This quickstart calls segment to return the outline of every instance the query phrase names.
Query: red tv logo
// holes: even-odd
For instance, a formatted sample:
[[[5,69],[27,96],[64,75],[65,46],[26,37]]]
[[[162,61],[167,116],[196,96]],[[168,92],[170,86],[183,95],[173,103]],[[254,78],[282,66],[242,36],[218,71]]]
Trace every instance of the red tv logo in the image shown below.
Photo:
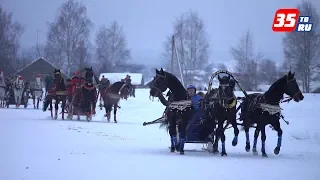
[[[291,8],[293,9],[278,9],[275,14],[273,23],[272,28],[273,31],[276,32],[291,32],[295,31],[296,28],[299,20],[299,10],[295,8]]]

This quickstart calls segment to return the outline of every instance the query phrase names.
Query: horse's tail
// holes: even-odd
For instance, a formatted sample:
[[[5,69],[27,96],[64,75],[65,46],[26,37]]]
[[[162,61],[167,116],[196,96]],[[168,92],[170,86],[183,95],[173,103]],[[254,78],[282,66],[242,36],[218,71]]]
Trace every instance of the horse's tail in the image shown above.
[[[169,122],[167,117],[164,117],[164,119],[160,121],[159,120],[160,124],[159,128],[165,128],[168,132],[169,130]]]

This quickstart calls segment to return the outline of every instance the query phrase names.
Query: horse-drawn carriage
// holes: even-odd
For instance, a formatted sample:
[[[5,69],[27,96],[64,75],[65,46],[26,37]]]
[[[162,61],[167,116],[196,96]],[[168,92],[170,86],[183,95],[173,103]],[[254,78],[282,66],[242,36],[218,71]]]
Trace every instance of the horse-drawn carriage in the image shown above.
[[[156,70],[156,75],[152,83],[150,91],[150,95],[154,97],[159,97],[161,102],[162,93],[168,89],[173,93],[168,103],[163,103],[166,107],[167,111],[163,117],[151,122],[142,124],[145,125],[158,123],[167,127],[171,138],[171,152],[178,151],[184,155],[184,143],[200,143],[208,145],[208,150],[214,153],[218,152],[218,141],[221,140],[221,156],[227,155],[225,145],[225,136],[224,132],[230,124],[234,130],[234,137],[232,141],[233,146],[237,146],[239,132],[238,125],[243,126],[246,134],[246,144],[245,149],[248,153],[250,149],[249,132],[250,126],[255,128],[254,142],[252,150],[254,154],[257,153],[256,147],[259,134],[261,130],[262,149],[261,147],[262,156],[267,157],[265,150],[265,126],[269,123],[278,133],[278,142],[274,152],[276,155],[280,152],[282,133],[279,120],[283,118],[281,111],[280,104],[284,94],[288,95],[297,102],[303,100],[303,96],[292,73],[290,72],[272,84],[268,91],[264,93],[259,93],[247,94],[242,88],[237,79],[235,79],[231,73],[227,71],[217,71],[211,77],[209,84],[208,90],[203,99],[199,101],[200,105],[200,111],[194,112],[188,96],[188,92],[176,77],[170,73],[166,72],[161,69],[160,71]],[[234,93],[236,83],[246,97],[236,97]],[[219,84],[218,88],[212,88],[213,79],[218,75]],[[201,113],[198,119],[194,120],[192,113]],[[237,119],[237,111],[241,109],[240,117]],[[219,74],[228,74],[221,78]],[[238,100],[242,101],[237,108]],[[240,119],[241,123],[236,121]],[[196,103],[192,102],[193,106]]]
[[[86,121],[91,121],[92,119],[92,115],[95,115],[96,111],[95,110],[98,94],[98,89],[96,85],[92,82],[95,81],[97,85],[99,82],[98,77],[94,76],[92,68],[85,68],[84,73],[80,71],[76,72],[75,76],[69,81],[68,86],[68,100],[67,107],[68,119],[72,119],[75,114],[77,116],[77,120],[80,120],[80,116],[86,116]]]
[[[26,107],[27,109],[30,90],[27,83],[24,82],[22,77],[21,76],[17,76],[16,78],[12,80],[9,85],[8,84],[7,91],[5,97],[5,105],[8,109],[10,105],[16,105],[16,108],[19,108],[20,105],[23,105],[25,109]]]
[[[174,113],[175,118],[178,118],[180,122],[188,122],[187,124],[181,125],[185,132],[184,131],[183,143],[194,143],[205,144],[209,151],[217,151],[217,148],[212,150],[214,142],[217,145],[214,138],[217,132],[218,121],[214,115],[214,111],[209,109],[214,109],[215,105],[218,103],[226,104],[225,110],[227,108],[229,112],[226,116],[219,118],[224,120],[226,119],[230,120],[225,124],[221,123],[224,125],[223,129],[226,129],[228,125],[232,123],[233,127],[237,125],[236,120],[236,114],[237,110],[236,106],[237,98],[234,94],[233,91],[235,84],[238,84],[242,90],[241,86],[231,73],[227,71],[216,71],[212,76],[209,83],[209,87],[206,96],[198,102],[200,106],[199,110],[192,110],[192,101],[185,97],[173,101],[168,104],[167,110]],[[225,83],[220,86],[224,86],[223,94],[219,94],[218,88],[212,89],[212,84],[213,80],[217,75],[220,83]],[[151,122],[145,123],[143,125],[158,123],[165,125],[169,128],[170,127],[170,123],[167,116],[163,117]],[[171,149],[179,149],[180,144],[179,141],[179,137],[181,134],[177,133],[176,147],[172,147]],[[188,94],[184,88],[181,88],[181,94]],[[176,130],[178,133],[182,129],[177,127],[179,123],[173,123],[177,125]],[[219,97],[222,99],[228,99],[228,101],[224,102],[219,101]],[[227,76],[220,78],[219,74],[226,74]],[[151,91],[150,93],[152,96],[152,90],[158,89],[151,87]],[[229,114],[233,114],[233,117],[229,116]],[[228,90],[225,89],[228,85]],[[161,76],[157,77],[161,79]],[[227,93],[224,91],[229,91]],[[183,117],[184,115],[188,117]],[[245,94],[247,93],[243,91]]]

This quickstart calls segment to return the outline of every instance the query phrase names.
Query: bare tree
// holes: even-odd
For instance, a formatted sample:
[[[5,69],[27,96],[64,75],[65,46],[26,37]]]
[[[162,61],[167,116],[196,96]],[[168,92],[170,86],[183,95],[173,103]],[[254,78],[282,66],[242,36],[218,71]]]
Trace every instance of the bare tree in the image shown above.
[[[186,83],[190,84],[194,83],[194,76],[197,71],[200,72],[205,66],[208,62],[209,56],[209,49],[210,45],[207,36],[203,20],[200,17],[198,13],[191,11],[183,14],[175,20],[174,25],[174,32],[175,46],[177,50],[178,57],[181,63],[183,75]],[[171,64],[172,46],[172,36],[168,36],[164,44],[164,49],[163,58],[168,62],[168,65]],[[179,71],[173,71],[174,69],[178,69],[178,62],[176,58],[174,61],[174,67],[171,71],[178,76]]]
[[[311,79],[318,73],[317,69],[320,69],[320,33],[314,30],[310,32],[297,32],[287,33],[283,39],[284,51],[286,62],[296,73],[298,75],[296,76],[302,83],[304,92],[310,92]],[[305,16],[309,16],[310,20],[313,24],[313,30],[320,27],[316,27],[320,22],[319,15],[316,10],[313,4],[307,1],[303,1],[302,3],[297,6],[300,11],[300,15]]]
[[[238,45],[234,47],[231,48],[231,53],[236,63],[235,69],[238,74],[240,80],[242,84],[246,90],[255,90],[258,84],[257,79],[258,81],[258,74],[257,70],[258,66],[258,62],[262,57],[261,53],[256,53],[254,49],[253,38],[251,33],[248,29],[243,35],[240,39]]]
[[[86,67],[89,67],[90,62],[92,62],[92,47],[89,41],[80,41],[80,42],[79,46],[75,52],[75,57],[77,60],[75,64],[75,69],[72,70],[81,69],[82,69]]]
[[[126,38],[121,26],[115,21],[113,21],[110,25],[109,27],[102,26],[99,30],[96,36],[96,52],[99,64],[102,72],[113,72],[116,66],[122,65],[126,63],[131,57],[131,55],[130,51],[127,46],[127,43]]]
[[[18,68],[17,65],[18,61],[17,60],[17,56],[19,48],[19,39],[21,36],[24,30],[22,26],[18,23],[12,21],[12,13],[8,13],[4,11],[2,7],[0,5],[0,69],[1,69],[6,73],[14,73],[14,71]]]
[[[274,61],[270,59],[264,59],[260,61],[258,65],[260,66],[258,67],[259,73],[259,78],[260,82],[267,83],[265,84],[270,85],[277,80],[278,76],[278,69],[276,64],[275,61]]]
[[[89,38],[90,32],[90,28],[92,24],[87,15],[87,10],[85,5],[79,2],[73,0],[69,0],[61,6],[59,10],[59,13],[55,21],[49,24],[49,31],[47,37],[47,42],[46,51],[48,54],[48,59],[58,66],[61,67],[67,66],[64,69],[70,76],[72,68],[75,64],[79,64],[79,56],[81,56],[77,54],[82,52],[78,50],[84,47],[82,42],[87,42]]]

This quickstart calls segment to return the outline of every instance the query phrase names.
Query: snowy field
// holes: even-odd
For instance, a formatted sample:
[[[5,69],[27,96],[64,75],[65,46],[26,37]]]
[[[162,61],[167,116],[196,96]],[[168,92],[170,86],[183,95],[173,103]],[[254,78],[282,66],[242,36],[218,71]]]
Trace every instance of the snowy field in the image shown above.
[[[277,133],[267,127],[267,137],[266,148],[269,158],[262,158],[260,151],[258,156],[254,156],[251,152],[245,152],[245,137],[244,132],[240,132],[238,145],[232,148],[233,129],[228,129],[226,145],[228,156],[223,157],[205,152],[200,152],[202,145],[198,144],[187,144],[185,149],[191,150],[198,149],[192,152],[186,151],[184,156],[169,152],[169,137],[164,129],[159,129],[159,125],[142,126],[142,122],[154,120],[162,114],[164,108],[158,100],[150,101],[148,90],[136,90],[137,98],[130,98],[126,101],[122,100],[120,104],[122,108],[118,112],[118,124],[102,122],[104,113],[97,108],[97,115],[93,118],[93,122],[62,120],[50,120],[50,113],[39,110],[34,110],[32,104],[26,109],[15,109],[13,105],[8,109],[0,109],[0,180],[126,180],[131,179],[148,180],[194,180],[198,179],[207,180],[217,179],[222,180],[248,180],[252,179],[267,180],[320,180],[320,95],[305,94],[305,99],[299,103],[291,102],[282,106],[286,120],[290,120],[290,126],[281,121],[284,134],[280,155],[276,156],[272,153],[277,141]],[[258,146],[259,150],[261,142],[259,137]],[[249,139],[253,140],[253,131]]]

